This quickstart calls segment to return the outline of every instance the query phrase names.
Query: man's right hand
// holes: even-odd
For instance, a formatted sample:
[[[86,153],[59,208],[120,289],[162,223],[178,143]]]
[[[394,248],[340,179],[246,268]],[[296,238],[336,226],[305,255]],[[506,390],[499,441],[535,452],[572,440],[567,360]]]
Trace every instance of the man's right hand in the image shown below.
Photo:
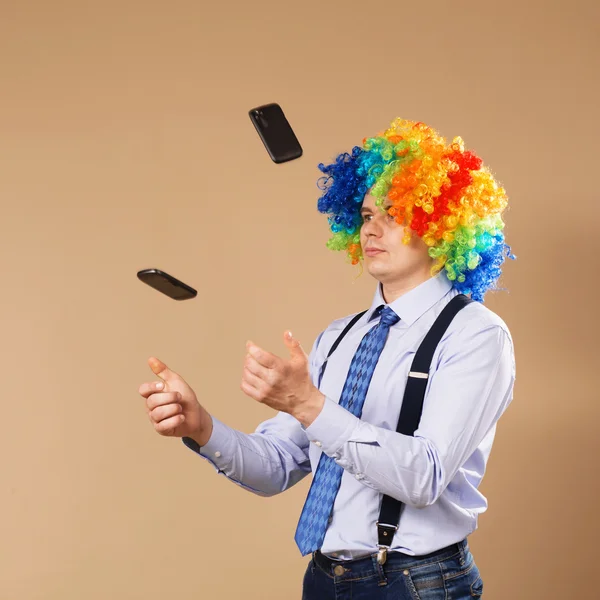
[[[181,437],[189,437],[193,439],[201,446],[205,445],[209,439],[212,432],[212,419],[209,413],[200,405],[194,392],[181,376],[171,370],[157,358],[151,357],[148,361],[150,368],[162,381],[145,383],[140,386],[139,391],[140,395],[146,399],[146,407],[151,422],[158,433],[164,436]]]

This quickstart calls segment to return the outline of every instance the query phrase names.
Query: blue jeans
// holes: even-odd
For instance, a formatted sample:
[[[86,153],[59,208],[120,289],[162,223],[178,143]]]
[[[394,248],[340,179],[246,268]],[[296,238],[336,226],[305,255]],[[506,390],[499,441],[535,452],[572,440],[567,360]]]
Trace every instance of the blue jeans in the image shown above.
[[[304,576],[302,600],[468,600],[482,598],[483,583],[467,542],[463,541],[433,555],[425,557],[413,557],[398,553],[388,553],[386,564],[381,566],[377,563],[375,555],[360,559],[344,561],[332,561],[317,552],[313,554]]]

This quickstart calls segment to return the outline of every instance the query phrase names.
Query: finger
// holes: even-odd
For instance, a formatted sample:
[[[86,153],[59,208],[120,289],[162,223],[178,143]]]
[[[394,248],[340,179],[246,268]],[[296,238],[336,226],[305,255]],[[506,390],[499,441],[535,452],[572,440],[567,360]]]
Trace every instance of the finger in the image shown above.
[[[251,342],[247,342],[247,348],[248,352],[256,359],[258,363],[267,368],[275,368],[281,360],[276,356],[271,353],[264,350],[255,345]]]
[[[259,391],[244,379],[243,379],[240,386],[243,392],[250,397],[258,401],[261,401],[263,396]]]
[[[164,381],[167,382],[177,379],[181,379],[181,377],[176,373],[168,368],[167,365],[155,357],[151,357],[148,359],[148,363],[153,372]]]
[[[274,371],[263,366],[258,362],[254,356],[247,354],[245,362],[245,367],[253,374],[262,379],[266,381],[270,378],[271,374]]]
[[[160,423],[161,421],[165,420],[182,413],[182,408],[180,404],[174,403],[165,405],[159,406],[150,411],[149,415],[152,421],[156,423]]]
[[[264,390],[266,382],[259,377],[254,374],[247,369],[244,369],[243,378],[246,382],[258,391]]]
[[[155,393],[148,397],[146,404],[148,409],[152,410],[156,407],[174,403],[179,403],[181,400],[181,395],[177,392],[165,392],[161,393]]]
[[[147,398],[152,394],[156,393],[158,391],[162,390],[165,386],[164,382],[149,382],[142,384],[139,388],[138,392],[142,397]]]
[[[288,347],[290,354],[291,360],[295,359],[304,361],[307,360],[307,356],[299,341],[294,338],[291,331],[287,330],[284,334],[284,344]]]
[[[159,433],[163,435],[173,435],[177,427],[178,427],[184,423],[185,419],[184,414],[180,414],[155,424],[155,430]]]

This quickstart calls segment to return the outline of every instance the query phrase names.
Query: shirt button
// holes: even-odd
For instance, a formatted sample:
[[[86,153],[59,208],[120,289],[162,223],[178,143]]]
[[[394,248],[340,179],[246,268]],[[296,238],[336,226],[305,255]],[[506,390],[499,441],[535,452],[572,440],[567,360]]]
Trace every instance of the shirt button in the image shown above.
[[[319,447],[322,447],[322,443],[319,441],[315,441],[315,445]]]
[[[363,478],[363,474],[361,473],[356,473],[355,477],[357,480],[361,480]]]
[[[215,457],[217,458],[221,457],[221,452],[217,451],[214,454]]]

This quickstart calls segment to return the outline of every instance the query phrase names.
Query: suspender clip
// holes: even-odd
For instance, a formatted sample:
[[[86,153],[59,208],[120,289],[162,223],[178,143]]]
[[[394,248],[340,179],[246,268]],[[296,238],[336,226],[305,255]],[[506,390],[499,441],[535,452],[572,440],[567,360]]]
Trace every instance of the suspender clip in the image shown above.
[[[386,562],[388,549],[391,546],[394,535],[398,528],[398,525],[380,523],[378,520],[376,524],[378,531],[378,544],[379,550],[377,556],[377,561],[381,566]]]
[[[386,547],[380,546],[377,555],[377,560],[378,564],[382,565],[386,563],[387,558],[387,554],[388,548]]]

